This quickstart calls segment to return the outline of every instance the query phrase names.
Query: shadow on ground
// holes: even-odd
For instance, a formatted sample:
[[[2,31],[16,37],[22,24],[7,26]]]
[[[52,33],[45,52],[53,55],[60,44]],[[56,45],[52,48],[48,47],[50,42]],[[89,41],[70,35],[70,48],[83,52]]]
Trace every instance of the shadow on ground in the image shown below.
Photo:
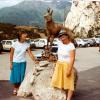
[[[31,97],[27,98],[22,98],[12,95],[13,90],[12,92],[12,90],[13,88],[9,81],[6,81],[2,80],[4,81],[0,80],[0,100],[32,100]]]
[[[76,92],[74,98],[74,100],[100,100],[100,67],[98,67],[82,72],[79,73],[79,78]]]
[[[77,86],[77,89],[73,99],[76,100],[100,100],[100,67],[98,67],[82,72],[79,73],[79,78]],[[0,100],[32,100],[32,98],[20,98],[12,95],[12,85],[8,82],[10,81],[2,81],[1,79],[0,84]]]

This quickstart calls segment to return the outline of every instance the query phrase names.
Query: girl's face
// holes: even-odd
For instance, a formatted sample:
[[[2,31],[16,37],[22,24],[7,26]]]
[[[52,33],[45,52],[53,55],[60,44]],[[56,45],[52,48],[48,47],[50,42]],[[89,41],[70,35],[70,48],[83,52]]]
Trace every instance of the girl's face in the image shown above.
[[[27,41],[26,40],[28,36],[27,33],[23,33],[25,34],[22,34],[20,39],[23,41]]]
[[[68,36],[64,35],[63,35],[59,38],[62,43],[65,44],[69,43],[69,39]]]

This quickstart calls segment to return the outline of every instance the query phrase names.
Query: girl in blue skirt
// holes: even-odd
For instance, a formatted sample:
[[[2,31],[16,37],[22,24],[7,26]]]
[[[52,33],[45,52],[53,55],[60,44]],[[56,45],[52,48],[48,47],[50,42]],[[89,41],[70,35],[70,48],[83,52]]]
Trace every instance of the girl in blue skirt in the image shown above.
[[[24,78],[25,74],[26,66],[26,51],[27,51],[29,55],[32,59],[34,61],[36,61],[35,58],[32,53],[30,49],[30,43],[29,45],[26,41],[27,37],[28,34],[24,31],[20,31],[18,34],[18,41],[17,41],[12,45],[10,55],[10,68],[11,70],[10,81],[13,85],[14,87],[13,94],[16,95],[19,87]]]

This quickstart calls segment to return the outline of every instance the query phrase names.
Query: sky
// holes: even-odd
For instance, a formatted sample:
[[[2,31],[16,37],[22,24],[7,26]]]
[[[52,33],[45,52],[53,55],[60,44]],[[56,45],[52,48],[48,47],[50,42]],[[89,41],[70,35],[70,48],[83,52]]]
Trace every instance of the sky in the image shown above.
[[[0,8],[2,8],[12,6],[17,4],[25,0],[0,0]],[[53,0],[36,0],[38,1],[42,1],[49,2]],[[28,0],[26,0],[26,1],[27,1]],[[67,0],[67,1],[68,1],[69,0]]]
[[[17,4],[25,0],[0,0],[0,8],[2,8],[12,6]]]

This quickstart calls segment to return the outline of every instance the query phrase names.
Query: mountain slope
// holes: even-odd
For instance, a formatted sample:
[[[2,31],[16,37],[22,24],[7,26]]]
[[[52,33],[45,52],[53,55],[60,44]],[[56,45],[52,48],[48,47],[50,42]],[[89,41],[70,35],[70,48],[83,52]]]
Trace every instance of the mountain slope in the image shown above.
[[[46,10],[48,7],[52,7],[52,8],[54,11],[54,19],[60,22],[62,22],[64,17],[63,18],[64,14],[64,9],[66,5],[69,11],[69,9],[71,4],[68,2],[64,0],[58,2],[58,0],[52,0],[52,2],[46,2],[34,0],[26,0],[16,5],[11,7],[7,7],[0,10],[0,22],[9,23],[20,25],[33,25],[44,26],[44,22],[43,15],[46,11]]]

